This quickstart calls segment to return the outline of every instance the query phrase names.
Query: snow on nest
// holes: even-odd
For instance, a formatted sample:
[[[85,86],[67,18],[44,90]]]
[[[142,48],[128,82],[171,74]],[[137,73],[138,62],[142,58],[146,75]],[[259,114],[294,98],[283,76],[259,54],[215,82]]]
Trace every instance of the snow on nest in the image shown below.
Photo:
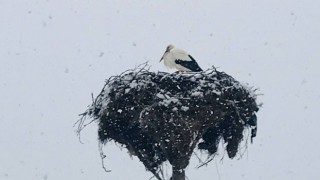
[[[218,97],[229,91],[231,88],[242,89],[248,91],[251,97],[255,98],[256,96],[253,89],[246,85],[235,80],[230,76],[213,68],[203,72],[188,72],[172,73],[172,74],[164,72],[151,72],[143,67],[127,71],[118,76],[114,76],[107,80],[106,84],[101,93],[96,99],[93,108],[98,108],[100,110],[99,114],[103,113],[107,108],[108,105],[114,98],[119,97],[125,94],[129,95],[133,95],[146,88],[156,92],[153,97],[157,100],[159,105],[167,106],[171,104],[176,105],[181,105],[180,101],[191,98],[196,100],[205,99],[207,95],[213,94]]]
[[[179,99],[178,99],[174,97],[170,97],[169,99],[164,99],[158,103],[161,105],[163,105],[167,107],[172,103],[176,105],[180,104]]]
[[[151,171],[158,168],[162,162],[168,160],[159,145],[160,140],[156,137],[162,137],[166,139],[170,139],[171,134],[174,136],[180,133],[184,135],[191,133],[204,125],[211,128],[218,128],[218,131],[207,131],[202,135],[203,140],[198,146],[199,149],[206,150],[211,155],[215,153],[217,149],[217,143],[221,138],[228,143],[227,150],[229,157],[233,158],[237,150],[238,144],[242,138],[244,127],[253,127],[251,133],[253,138],[256,134],[256,118],[255,113],[259,110],[255,103],[255,95],[253,90],[240,83],[230,76],[213,68],[203,72],[168,73],[164,72],[150,72],[146,66],[127,71],[117,76],[113,76],[107,80],[101,92],[93,101],[93,103],[82,116],[89,116],[100,123],[98,132],[100,142],[106,142],[111,139],[128,147],[135,147],[136,151],[140,156],[147,168]],[[79,122],[80,131],[84,126],[84,119]],[[184,126],[181,128],[171,128],[169,127]],[[171,133],[174,130],[179,133]],[[182,128],[184,127],[194,127],[192,128]]]

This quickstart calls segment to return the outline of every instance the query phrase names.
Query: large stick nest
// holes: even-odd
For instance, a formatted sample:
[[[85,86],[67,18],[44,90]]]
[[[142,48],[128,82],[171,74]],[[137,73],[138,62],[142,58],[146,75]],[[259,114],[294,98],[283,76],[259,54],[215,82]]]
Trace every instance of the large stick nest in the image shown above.
[[[84,117],[88,116],[99,123],[99,140],[103,143],[113,140],[125,147],[142,161],[146,168],[159,177],[157,173],[162,163],[167,160],[176,168],[183,169],[188,165],[191,154],[196,147],[211,155],[216,154],[220,139],[224,142],[229,157],[233,158],[237,154],[240,141],[243,139],[243,131],[247,129],[251,130],[251,138],[256,136],[256,113],[258,109],[253,91],[240,83],[230,76],[213,68],[203,72],[175,73],[171,74],[164,72],[150,72],[144,65],[135,69],[126,71],[118,76],[114,76],[107,80],[100,94],[94,99],[93,103],[83,115]],[[80,129],[84,122],[80,120]]]

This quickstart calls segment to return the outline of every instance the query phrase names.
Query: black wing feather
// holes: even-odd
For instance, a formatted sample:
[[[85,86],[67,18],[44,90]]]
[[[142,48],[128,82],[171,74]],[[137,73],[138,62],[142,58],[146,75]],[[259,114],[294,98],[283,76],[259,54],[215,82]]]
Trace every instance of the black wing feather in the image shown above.
[[[195,60],[191,55],[187,55],[191,58],[191,61],[187,61],[179,59],[177,59],[176,58],[175,63],[187,68],[188,69],[189,69],[194,72],[195,72],[203,71],[199,66]]]

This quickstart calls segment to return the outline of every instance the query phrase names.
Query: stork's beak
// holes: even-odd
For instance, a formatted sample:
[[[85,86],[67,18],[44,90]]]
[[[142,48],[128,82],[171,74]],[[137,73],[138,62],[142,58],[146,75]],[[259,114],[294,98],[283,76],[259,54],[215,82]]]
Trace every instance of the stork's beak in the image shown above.
[[[161,58],[159,62],[161,62],[163,60],[164,56],[167,52],[168,51],[166,51]]]
[[[159,62],[161,62],[163,59],[166,53],[169,52],[168,49],[167,49],[161,58]]]

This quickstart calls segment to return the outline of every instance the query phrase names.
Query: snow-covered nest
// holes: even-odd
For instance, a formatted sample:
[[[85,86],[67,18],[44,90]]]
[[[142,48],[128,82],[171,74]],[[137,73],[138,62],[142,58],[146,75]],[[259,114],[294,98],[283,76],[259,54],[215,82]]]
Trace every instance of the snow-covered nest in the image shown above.
[[[144,65],[135,69],[126,71],[118,76],[114,76],[107,80],[100,94],[94,99],[92,104],[82,116],[91,118],[99,123],[99,140],[103,143],[113,140],[127,148],[132,154],[137,156],[150,171],[159,179],[158,172],[161,164],[168,160],[175,169],[184,169],[188,164],[193,151],[197,147],[212,156],[216,153],[220,140],[226,143],[226,151],[231,159],[237,154],[239,144],[243,137],[243,131],[247,129],[251,130],[251,138],[256,136],[256,113],[258,109],[254,92],[241,84],[230,76],[213,68],[203,72],[175,73],[170,74],[165,72],[150,72]],[[79,124],[80,130],[83,126],[84,119]]]

